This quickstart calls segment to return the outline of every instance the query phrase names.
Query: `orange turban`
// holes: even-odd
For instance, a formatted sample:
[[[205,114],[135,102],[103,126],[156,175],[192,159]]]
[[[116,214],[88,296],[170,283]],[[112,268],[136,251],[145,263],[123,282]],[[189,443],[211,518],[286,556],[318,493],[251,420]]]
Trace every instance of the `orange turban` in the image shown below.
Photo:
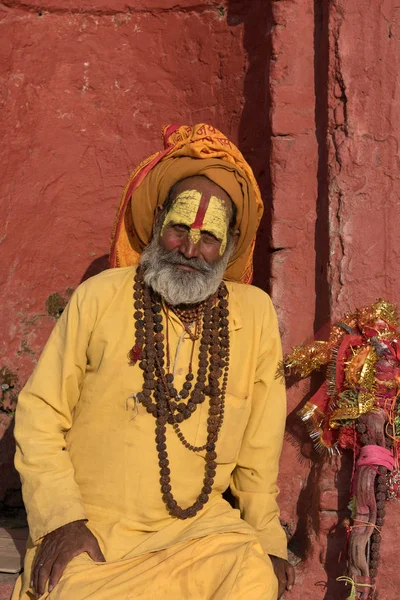
[[[146,159],[132,174],[122,196],[113,231],[110,258],[110,267],[123,267],[137,264],[143,249],[151,239],[155,211],[157,206],[164,203],[172,186],[182,179],[195,175],[204,175],[227,192],[237,209],[236,227],[239,231],[238,243],[225,274],[225,279],[250,283],[252,278],[252,259],[256,234],[263,212],[263,205],[259,189],[251,168],[237,148],[221,133],[210,125],[200,124],[193,127],[170,125],[163,130],[165,149]]]

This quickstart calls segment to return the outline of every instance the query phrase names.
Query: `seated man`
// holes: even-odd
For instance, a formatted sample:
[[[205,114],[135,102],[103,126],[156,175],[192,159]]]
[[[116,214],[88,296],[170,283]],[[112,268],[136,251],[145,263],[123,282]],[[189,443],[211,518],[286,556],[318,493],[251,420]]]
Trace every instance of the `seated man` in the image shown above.
[[[274,600],[293,584],[293,570],[286,560],[286,538],[279,522],[276,482],[286,414],[284,385],[274,377],[282,354],[276,318],[269,296],[257,288],[239,282],[249,282],[254,237],[262,214],[262,201],[252,173],[239,151],[213,127],[205,125],[166,129],[166,150],[152,157],[135,172],[124,193],[115,226],[111,256],[111,268],[79,285],[55,328],[31,378],[20,395],[16,416],[17,466],[21,476],[30,532],[24,571],[16,585],[12,599],[109,600],[142,598],[196,600],[256,599]],[[221,496],[229,487],[236,501],[236,510]]]

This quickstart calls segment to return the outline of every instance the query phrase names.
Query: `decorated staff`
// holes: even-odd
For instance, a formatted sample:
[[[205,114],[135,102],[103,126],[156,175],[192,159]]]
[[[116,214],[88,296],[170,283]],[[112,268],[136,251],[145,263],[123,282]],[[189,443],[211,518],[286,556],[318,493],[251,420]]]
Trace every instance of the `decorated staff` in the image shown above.
[[[303,379],[318,369],[325,369],[326,379],[314,396],[297,412],[307,427],[316,449],[323,456],[330,457],[348,448],[354,452],[355,466],[351,483],[351,495],[352,525],[349,529],[348,577],[343,579],[352,583],[353,591],[349,598],[369,599],[378,597],[373,589],[379,563],[380,532],[384,522],[385,504],[388,499],[400,498],[398,453],[400,448],[400,348],[396,307],[384,300],[379,300],[373,304],[347,315],[332,325],[328,341],[314,340],[294,348],[284,361],[285,372]]]

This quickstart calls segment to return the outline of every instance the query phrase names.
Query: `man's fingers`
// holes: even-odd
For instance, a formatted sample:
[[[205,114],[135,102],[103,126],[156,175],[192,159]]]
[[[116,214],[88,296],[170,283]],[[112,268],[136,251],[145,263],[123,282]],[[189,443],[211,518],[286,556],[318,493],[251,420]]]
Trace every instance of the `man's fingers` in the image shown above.
[[[38,591],[38,587],[39,583],[38,584],[39,573],[43,566],[44,566],[45,560],[44,556],[43,549],[44,548],[40,547],[37,557],[34,563],[34,566],[32,572],[32,580],[31,585],[35,591],[36,592]]]
[[[289,592],[291,590],[295,582],[295,570],[293,566],[288,563],[286,565],[286,569],[287,583],[286,588]]]
[[[32,571],[32,577],[31,586],[38,597],[45,593],[47,582],[49,593],[58,584],[69,562],[76,556],[84,552],[88,553],[92,560],[99,562],[106,562],[96,538],[81,520],[67,524],[47,534],[41,544],[37,551],[37,556]]]
[[[106,560],[103,554],[97,541],[98,540],[96,540],[91,548],[86,550],[89,556],[93,561],[98,562],[106,562]]]
[[[278,579],[278,600],[280,599],[283,594],[285,590],[286,585],[286,581],[284,582],[280,579]]]
[[[46,584],[49,578],[50,573],[52,565],[49,561],[43,564],[39,563],[38,568],[36,580],[36,585],[34,586],[37,597],[39,597],[43,595],[45,591]]]
[[[54,562],[52,567],[51,572],[49,579],[49,584],[48,588],[49,592],[56,586],[59,581],[67,565],[73,557],[69,554],[65,553],[66,554],[60,554]]]
[[[278,580],[278,600],[282,596],[286,588],[286,584],[287,580],[286,575],[284,568],[283,569],[280,563],[276,573]]]

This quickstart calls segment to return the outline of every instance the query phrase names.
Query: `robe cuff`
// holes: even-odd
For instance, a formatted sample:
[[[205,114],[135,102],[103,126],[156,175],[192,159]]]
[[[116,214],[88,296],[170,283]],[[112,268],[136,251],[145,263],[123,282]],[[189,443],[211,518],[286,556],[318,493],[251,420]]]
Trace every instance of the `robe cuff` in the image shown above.
[[[277,518],[278,523],[270,523],[269,527],[265,531],[257,532],[257,536],[263,549],[266,554],[276,556],[286,560],[288,559],[287,544],[287,540],[286,535]]]
[[[34,545],[38,545],[46,535],[59,528],[72,522],[81,520],[88,521],[88,517],[83,506],[78,505],[75,507],[64,510],[62,516],[60,513],[50,516],[44,525],[29,523],[29,514],[28,519],[30,534]]]

